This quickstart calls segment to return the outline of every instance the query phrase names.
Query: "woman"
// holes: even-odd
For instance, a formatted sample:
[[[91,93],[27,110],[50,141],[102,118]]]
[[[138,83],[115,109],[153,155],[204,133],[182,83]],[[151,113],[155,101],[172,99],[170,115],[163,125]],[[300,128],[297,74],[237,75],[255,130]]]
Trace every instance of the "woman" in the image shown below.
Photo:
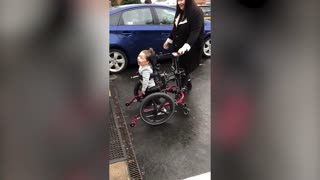
[[[169,48],[169,44],[173,44],[173,51],[180,53],[180,67],[184,69],[187,75],[181,79],[184,86],[186,86],[187,90],[190,91],[192,87],[191,80],[189,74],[196,69],[199,65],[202,53],[203,40],[204,24],[204,19],[202,10],[197,6],[193,0],[177,0],[177,4],[175,17],[173,29],[169,37],[163,45],[164,50]]]

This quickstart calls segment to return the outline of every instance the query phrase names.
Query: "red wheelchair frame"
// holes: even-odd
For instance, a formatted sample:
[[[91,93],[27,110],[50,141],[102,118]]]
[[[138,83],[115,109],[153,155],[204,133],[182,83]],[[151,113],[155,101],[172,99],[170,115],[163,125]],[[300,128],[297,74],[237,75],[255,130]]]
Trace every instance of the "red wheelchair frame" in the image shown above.
[[[141,118],[143,120],[148,124],[153,125],[159,125],[165,122],[170,119],[175,111],[175,107],[179,107],[183,109],[184,114],[187,115],[190,113],[190,110],[184,102],[185,95],[187,88],[182,86],[181,80],[183,75],[185,76],[184,70],[179,67],[179,57],[178,53],[172,53],[168,54],[154,55],[153,59],[151,64],[152,64],[154,71],[154,78],[157,86],[160,80],[162,85],[158,92],[151,93],[147,95],[137,94],[132,99],[125,104],[128,106],[134,102],[144,99],[140,105],[139,112],[134,117],[130,125],[132,128],[137,124],[137,120]],[[172,59],[172,69],[170,73],[161,72],[158,64],[156,64],[158,58],[162,56],[166,56],[170,55]],[[149,117],[157,117],[159,116],[164,116],[163,118],[157,121]],[[175,81],[175,85],[168,85],[170,81]],[[167,93],[172,93],[175,95],[174,99]],[[151,115],[146,115],[145,112],[151,112]],[[160,100],[164,100],[161,104]],[[136,75],[131,78],[137,77]],[[169,108],[169,113],[167,108]],[[158,65],[158,67],[155,66]]]

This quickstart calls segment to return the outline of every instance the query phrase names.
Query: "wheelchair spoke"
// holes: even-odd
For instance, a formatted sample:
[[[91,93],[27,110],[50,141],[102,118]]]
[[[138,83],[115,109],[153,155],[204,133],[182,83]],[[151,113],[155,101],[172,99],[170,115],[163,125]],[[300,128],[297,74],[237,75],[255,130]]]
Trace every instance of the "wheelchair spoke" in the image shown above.
[[[153,107],[153,111],[154,115],[157,115],[157,104],[154,99],[152,99]]]
[[[160,109],[166,106],[167,102],[165,101],[160,105]]]
[[[154,114],[144,116],[148,118],[155,117],[163,116],[168,114],[168,112],[162,112],[162,114],[158,114],[154,115]],[[153,119],[151,120],[155,122],[156,120],[157,119]],[[157,120],[162,120],[160,119],[159,119]]]
[[[157,104],[155,100],[153,99],[152,98],[153,105],[156,106]]]
[[[170,113],[165,109],[162,109],[159,111],[163,113],[167,115]]]
[[[157,105],[158,105],[156,101],[153,99],[152,102],[154,109],[157,109]]]
[[[170,113],[172,111],[168,111],[164,106],[162,109],[145,109],[144,113],[146,113],[145,117],[154,122],[158,121],[162,121],[161,120],[166,118]]]
[[[155,109],[151,107],[148,107],[144,108],[144,110],[145,113],[152,112],[155,110]]]

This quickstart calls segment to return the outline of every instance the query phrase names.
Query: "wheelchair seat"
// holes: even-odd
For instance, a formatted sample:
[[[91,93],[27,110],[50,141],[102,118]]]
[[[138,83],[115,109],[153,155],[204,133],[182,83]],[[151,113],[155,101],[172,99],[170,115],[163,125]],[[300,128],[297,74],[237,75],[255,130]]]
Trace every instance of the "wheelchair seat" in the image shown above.
[[[161,90],[161,88],[160,87],[156,85],[157,86],[150,87],[146,89],[146,94],[151,94],[156,92],[160,92]]]

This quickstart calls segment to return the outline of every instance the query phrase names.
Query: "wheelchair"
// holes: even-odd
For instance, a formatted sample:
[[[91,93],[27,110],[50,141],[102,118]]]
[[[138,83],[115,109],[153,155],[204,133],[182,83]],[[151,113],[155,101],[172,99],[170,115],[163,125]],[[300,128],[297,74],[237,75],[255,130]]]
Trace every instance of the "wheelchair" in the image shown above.
[[[140,81],[135,85],[134,92],[134,97],[128,102],[124,105],[128,106],[134,102],[140,102],[139,113],[137,113],[130,124],[131,127],[135,127],[138,119],[142,119],[146,123],[150,125],[159,125],[164,123],[168,121],[173,115],[179,109],[183,110],[184,115],[189,115],[190,110],[184,102],[185,95],[187,91],[187,88],[182,86],[182,78],[185,74],[184,69],[179,67],[179,57],[178,53],[172,52],[174,53],[162,54],[157,55],[152,53],[151,57],[151,64],[153,69],[153,73],[150,78],[154,79],[156,86],[147,89],[144,96],[141,93],[141,88],[142,86]],[[159,58],[170,56],[172,60],[171,69],[169,72],[162,71],[159,64],[157,62]],[[136,75],[131,77],[132,79],[140,76]]]

